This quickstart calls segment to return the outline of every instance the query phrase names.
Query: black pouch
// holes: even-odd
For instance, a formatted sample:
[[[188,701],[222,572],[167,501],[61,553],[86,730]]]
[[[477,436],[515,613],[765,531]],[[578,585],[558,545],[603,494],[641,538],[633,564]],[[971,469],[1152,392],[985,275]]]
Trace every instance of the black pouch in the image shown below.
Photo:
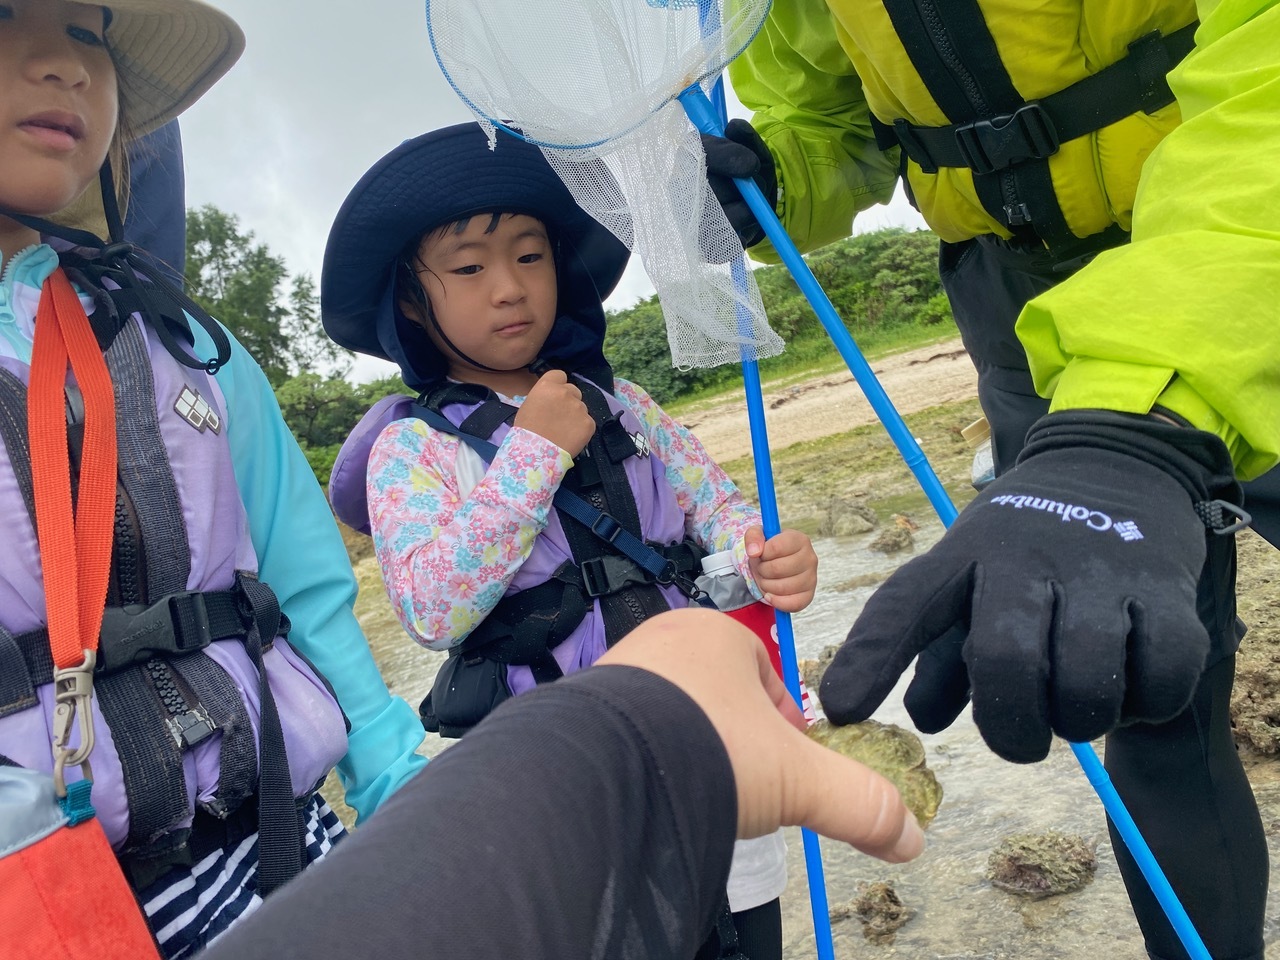
[[[478,723],[502,702],[511,696],[506,681],[506,664],[480,657],[467,658],[462,655],[453,655],[441,666],[430,692],[418,708],[425,729],[446,738],[459,738]]]

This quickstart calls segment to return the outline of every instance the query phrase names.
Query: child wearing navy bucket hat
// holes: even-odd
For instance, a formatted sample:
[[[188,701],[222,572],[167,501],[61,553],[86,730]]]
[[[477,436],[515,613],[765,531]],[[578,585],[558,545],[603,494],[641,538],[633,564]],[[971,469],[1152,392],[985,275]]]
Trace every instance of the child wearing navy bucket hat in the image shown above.
[[[375,165],[347,197],[329,237],[321,283],[323,325],[332,338],[347,348],[396,362],[415,398],[391,396],[374,407],[347,441],[333,471],[329,493],[340,520],[371,533],[391,602],[407,632],[421,645],[450,654],[421,710],[427,728],[458,737],[503,700],[591,665],[616,641],[651,615],[697,602],[695,581],[703,555],[726,551],[755,594],[785,611],[800,610],[814,597],[817,559],[807,536],[789,529],[766,541],[758,515],[698,441],[637,385],[615,377],[603,352],[605,317],[602,302],[621,277],[630,252],[576,204],[539,149],[500,129],[492,146],[478,125],[443,128],[402,144]],[[728,890],[735,923],[726,916],[699,956],[731,955],[736,946],[754,960],[782,956],[779,897],[785,884],[785,851],[777,835],[741,847]]]

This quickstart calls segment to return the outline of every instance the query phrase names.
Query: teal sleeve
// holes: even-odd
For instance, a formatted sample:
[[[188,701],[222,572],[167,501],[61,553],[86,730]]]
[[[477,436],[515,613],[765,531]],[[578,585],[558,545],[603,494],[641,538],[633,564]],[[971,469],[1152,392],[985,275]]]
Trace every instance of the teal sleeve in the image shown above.
[[[785,229],[802,251],[809,251],[850,235],[855,213],[891,198],[897,178],[898,151],[882,152],[875,143],[862,84],[847,54],[841,48],[826,0],[791,0],[775,2],[760,33],[728,69],[732,88],[744,105],[755,112],[751,122],[775,157],[779,186],[779,215]],[[777,263],[778,255],[767,242],[751,248],[752,258]]]
[[[347,754],[337,767],[349,804],[363,820],[428,762],[415,752],[426,734],[415,711],[405,700],[390,695],[353,611],[357,588],[349,558],[321,487],[283,419],[270,384],[250,355],[234,340],[231,360],[216,376],[227,402],[227,437],[262,579],[272,587],[292,625],[289,640],[330,682],[351,724]],[[201,330],[195,346],[199,356],[212,356],[212,343]]]
[[[1052,399],[1053,410],[1095,407],[1143,414],[1159,403],[1225,440],[1242,480],[1255,477],[1280,461],[1280,325],[1275,318],[1280,289],[1280,8],[1275,0],[1201,0],[1197,47],[1169,77],[1184,121],[1160,143],[1144,165],[1135,207],[1131,244],[1102,255],[1074,277],[1028,304],[1017,324],[1039,393]]]

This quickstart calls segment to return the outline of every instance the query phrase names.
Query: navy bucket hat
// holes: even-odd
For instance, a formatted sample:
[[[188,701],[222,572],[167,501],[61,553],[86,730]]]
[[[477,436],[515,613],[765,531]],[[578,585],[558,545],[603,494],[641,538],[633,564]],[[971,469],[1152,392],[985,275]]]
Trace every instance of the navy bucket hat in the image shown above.
[[[579,207],[539,149],[500,129],[492,151],[484,131],[474,122],[439,129],[403,143],[372,167],[349,194],[338,214],[328,239],[321,279],[322,322],[328,335],[343,347],[397,363],[407,386],[420,392],[444,377],[446,362],[423,329],[400,310],[394,294],[395,265],[404,248],[435,227],[476,214],[495,212],[523,213],[543,221],[557,244],[559,299],[555,325],[540,358],[595,378],[612,376],[602,354],[605,320],[602,303],[619,281],[630,255],[625,245]]]

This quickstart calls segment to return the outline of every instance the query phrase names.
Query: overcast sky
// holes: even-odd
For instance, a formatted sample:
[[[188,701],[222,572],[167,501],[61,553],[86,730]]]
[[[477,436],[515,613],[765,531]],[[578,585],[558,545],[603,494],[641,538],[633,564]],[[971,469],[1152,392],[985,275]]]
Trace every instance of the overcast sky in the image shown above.
[[[310,272],[318,281],[328,229],[347,192],[376,160],[402,141],[436,127],[472,119],[443,78],[430,50],[422,0],[373,0],[339,4],[330,0],[211,0],[241,23],[247,37],[247,50],[233,71],[182,118],[189,206],[211,203],[234,214],[297,273]],[[922,227],[924,223],[900,195],[890,206],[874,208],[859,217],[859,231],[898,224]],[[635,260],[608,305],[621,308],[653,291]],[[362,361],[353,373],[361,379],[390,372],[391,366]],[[735,103],[730,112],[747,116]]]

